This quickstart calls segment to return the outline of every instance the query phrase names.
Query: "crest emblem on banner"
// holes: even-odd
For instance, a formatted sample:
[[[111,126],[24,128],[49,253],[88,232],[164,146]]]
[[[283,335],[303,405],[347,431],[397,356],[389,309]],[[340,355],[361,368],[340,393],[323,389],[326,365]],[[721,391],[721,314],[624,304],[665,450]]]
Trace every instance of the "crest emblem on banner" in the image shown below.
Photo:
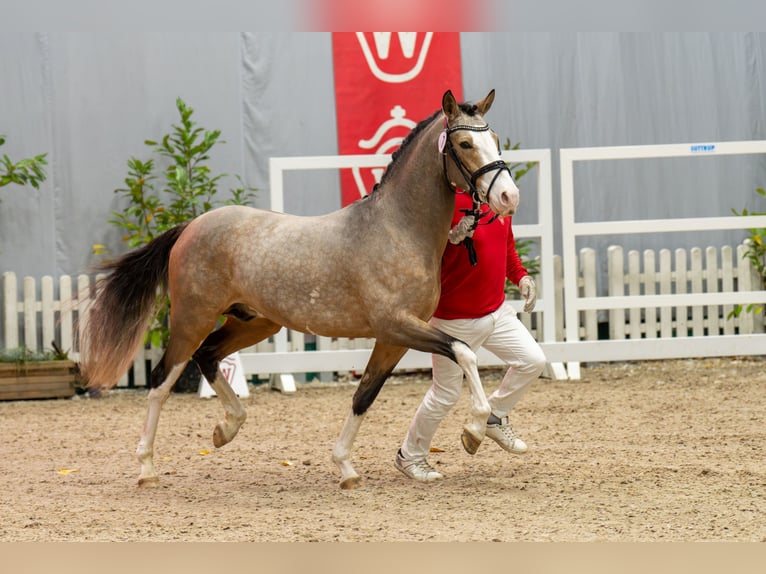
[[[371,138],[367,140],[359,140],[358,145],[361,151],[370,151],[376,154],[390,154],[398,147],[406,136],[417,124],[413,120],[406,118],[406,111],[402,106],[396,105],[390,112],[390,118],[382,123]],[[361,197],[365,196],[372,187],[380,181],[386,168],[379,167],[363,170],[359,168],[351,168]]]
[[[458,100],[462,97],[462,76],[459,32],[332,32],[337,125],[338,129],[338,153],[342,155],[387,154],[394,152],[418,122],[428,117],[438,109],[445,90],[450,89]],[[340,171],[341,193],[341,205],[347,205],[366,195],[380,179],[386,169],[376,168],[353,168]]]
[[[433,36],[433,32],[420,33],[416,32],[376,32],[369,33],[357,32],[356,35],[366,62],[371,72],[378,80],[388,83],[402,83],[410,81],[422,71]]]

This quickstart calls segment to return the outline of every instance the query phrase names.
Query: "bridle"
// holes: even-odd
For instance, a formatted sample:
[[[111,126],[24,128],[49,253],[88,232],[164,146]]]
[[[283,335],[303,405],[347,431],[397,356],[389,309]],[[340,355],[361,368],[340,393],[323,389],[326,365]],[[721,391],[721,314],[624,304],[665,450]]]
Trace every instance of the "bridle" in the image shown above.
[[[452,191],[457,193],[459,188],[448,178],[447,155],[451,158],[463,177],[471,194],[473,204],[472,209],[461,210],[468,215],[473,215],[474,221],[469,231],[474,231],[479,224],[479,220],[487,214],[480,211],[480,206],[488,200],[492,187],[503,171],[507,171],[511,175],[510,169],[504,161],[500,159],[490,162],[471,172],[465,165],[458,154],[449,136],[454,132],[464,130],[479,132],[490,130],[488,123],[478,126],[459,124],[450,128],[445,117],[444,122],[444,129],[440,134],[438,146],[443,158],[443,171],[446,182]],[[475,184],[481,176],[493,170],[497,170],[487,190],[486,198],[482,199]],[[467,248],[471,265],[476,265],[477,258],[471,237],[466,237],[463,242]],[[494,214],[486,224],[490,224],[497,218],[499,214]]]
[[[479,132],[489,131],[489,124],[477,126],[460,124],[452,127],[448,127],[446,116],[444,122],[444,128],[439,140],[439,149],[442,154],[444,176],[448,184],[453,191],[459,189],[450,180],[447,173],[447,158],[448,154],[458,168],[466,183],[475,205],[484,203],[476,187],[476,183],[479,177],[493,170],[498,170],[487,189],[487,198],[495,182],[503,171],[507,171],[510,176],[510,170],[504,161],[499,159],[482,166],[473,172],[468,169],[459,156],[449,136],[454,132],[463,130]]]

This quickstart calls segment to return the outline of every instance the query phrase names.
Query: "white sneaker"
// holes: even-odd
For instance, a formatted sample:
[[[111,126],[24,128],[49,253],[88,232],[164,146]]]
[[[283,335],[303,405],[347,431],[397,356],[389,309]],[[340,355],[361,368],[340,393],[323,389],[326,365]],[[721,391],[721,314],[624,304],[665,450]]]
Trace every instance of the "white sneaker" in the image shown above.
[[[394,462],[394,466],[406,476],[415,480],[422,482],[430,482],[443,479],[443,475],[430,466],[425,459],[419,460],[406,460],[399,449]]]
[[[486,436],[492,439],[500,445],[505,450],[514,454],[524,454],[528,449],[526,443],[520,438],[517,435],[511,426],[509,420],[507,415],[500,419],[500,424],[487,424],[486,431]]]

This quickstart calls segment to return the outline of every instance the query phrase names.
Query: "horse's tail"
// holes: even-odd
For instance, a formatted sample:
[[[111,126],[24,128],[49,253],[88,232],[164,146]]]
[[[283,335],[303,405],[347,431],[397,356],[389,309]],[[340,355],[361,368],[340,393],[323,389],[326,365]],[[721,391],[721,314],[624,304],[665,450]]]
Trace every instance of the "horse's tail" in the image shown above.
[[[159,295],[166,293],[170,251],[188,224],[184,223],[165,232],[147,244],[112,261],[99,265],[98,270],[112,272],[97,282],[95,299],[89,308],[85,327],[82,332],[80,370],[89,388],[110,388],[116,385],[120,376],[126,372],[149,326]]]

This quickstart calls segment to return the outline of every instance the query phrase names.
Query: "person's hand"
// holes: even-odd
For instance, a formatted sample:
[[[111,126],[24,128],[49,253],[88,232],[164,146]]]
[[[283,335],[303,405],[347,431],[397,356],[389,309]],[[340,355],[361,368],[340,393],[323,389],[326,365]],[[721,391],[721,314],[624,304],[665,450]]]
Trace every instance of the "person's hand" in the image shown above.
[[[519,281],[519,289],[522,296],[525,300],[525,304],[523,310],[524,312],[528,313],[532,312],[535,306],[537,297],[535,280],[530,275],[526,275]]]
[[[454,244],[458,244],[463,241],[467,237],[472,237],[473,233],[473,227],[475,219],[473,215],[466,215],[451,229],[450,229],[448,237],[449,241]]]

